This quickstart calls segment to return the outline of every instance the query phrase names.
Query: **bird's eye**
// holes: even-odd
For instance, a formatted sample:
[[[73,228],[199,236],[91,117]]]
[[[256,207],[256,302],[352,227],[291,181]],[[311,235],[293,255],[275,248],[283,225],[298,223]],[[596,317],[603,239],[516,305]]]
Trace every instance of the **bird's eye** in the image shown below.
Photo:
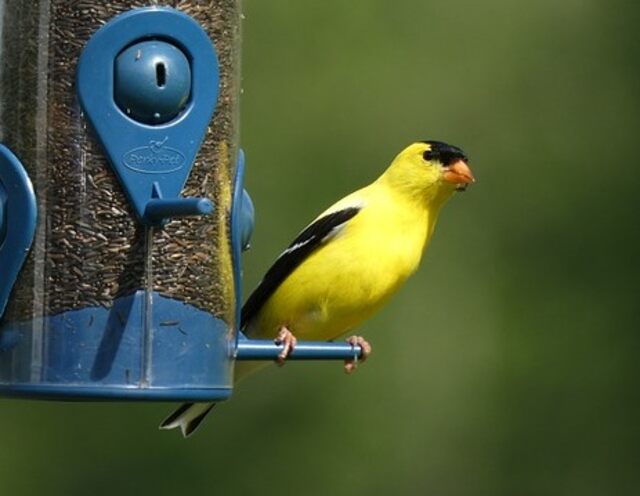
[[[431,150],[427,150],[423,153],[423,157],[425,161],[431,161],[437,158],[437,154],[433,151]]]
[[[454,146],[448,145],[445,143],[437,141],[425,141],[424,143],[430,147],[423,152],[423,160],[430,162],[436,162],[445,167],[450,165],[459,160],[461,160],[468,163],[468,159],[462,150]]]

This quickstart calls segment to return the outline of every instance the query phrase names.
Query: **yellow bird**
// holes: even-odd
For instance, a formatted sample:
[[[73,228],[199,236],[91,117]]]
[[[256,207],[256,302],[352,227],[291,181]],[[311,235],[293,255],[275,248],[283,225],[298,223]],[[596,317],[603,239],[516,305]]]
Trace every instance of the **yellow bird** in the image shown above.
[[[432,235],[442,206],[457,191],[463,190],[474,181],[465,153],[459,148],[437,141],[425,141],[411,144],[399,154],[384,173],[373,183],[347,196],[322,213],[303,231],[279,257],[243,306],[241,328],[249,338],[272,338],[284,346],[278,361],[282,364],[296,344],[296,338],[315,340],[333,340],[352,331],[378,310],[416,270]],[[213,407],[213,403],[183,404],[160,425],[163,430],[180,427],[185,438],[192,434]],[[236,367],[236,381],[261,365],[254,363],[238,363]],[[346,341],[363,347],[362,362],[371,352],[371,346],[361,337],[353,336]],[[344,369],[349,373],[355,369],[356,363],[348,360]]]

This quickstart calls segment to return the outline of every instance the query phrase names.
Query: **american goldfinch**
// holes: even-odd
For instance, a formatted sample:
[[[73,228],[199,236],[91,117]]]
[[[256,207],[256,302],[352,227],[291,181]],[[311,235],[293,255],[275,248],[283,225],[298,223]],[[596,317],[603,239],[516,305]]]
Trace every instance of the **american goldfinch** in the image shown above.
[[[370,185],[347,196],[322,213],[304,230],[278,258],[242,308],[241,328],[249,338],[272,338],[285,346],[278,362],[283,362],[296,344],[296,338],[315,340],[333,340],[353,330],[378,310],[416,270],[432,235],[441,208],[454,192],[463,190],[474,181],[465,153],[459,148],[437,141],[425,141],[411,144],[398,155],[384,173]],[[185,438],[193,433],[215,404],[209,403],[183,405],[162,423],[161,428],[170,429],[180,427]],[[236,365],[236,380],[246,375],[251,368],[255,369],[260,364],[243,362]],[[364,360],[371,353],[371,346],[359,336],[352,336],[348,341],[362,346]],[[346,372],[352,372],[357,364],[351,361],[345,364]]]

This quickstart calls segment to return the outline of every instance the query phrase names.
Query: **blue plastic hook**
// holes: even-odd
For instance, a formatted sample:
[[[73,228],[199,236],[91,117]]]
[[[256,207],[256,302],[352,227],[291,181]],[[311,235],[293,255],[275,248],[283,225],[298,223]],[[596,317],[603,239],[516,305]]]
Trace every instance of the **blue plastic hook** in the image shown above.
[[[4,145],[0,145],[0,319],[4,313],[11,292],[20,271],[25,261],[34,238],[37,218],[37,206],[36,199],[32,184],[24,168],[18,158]]]

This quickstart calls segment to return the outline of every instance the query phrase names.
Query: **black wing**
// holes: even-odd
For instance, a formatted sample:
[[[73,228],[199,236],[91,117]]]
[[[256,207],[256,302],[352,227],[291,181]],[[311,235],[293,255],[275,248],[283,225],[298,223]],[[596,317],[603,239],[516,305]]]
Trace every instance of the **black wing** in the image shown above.
[[[279,257],[265,275],[262,281],[250,296],[242,308],[241,323],[241,329],[245,329],[247,325],[257,314],[267,300],[290,274],[313,252],[323,244],[334,232],[338,228],[352,218],[360,211],[362,207],[350,207],[329,214],[318,219],[302,231],[299,235]]]

